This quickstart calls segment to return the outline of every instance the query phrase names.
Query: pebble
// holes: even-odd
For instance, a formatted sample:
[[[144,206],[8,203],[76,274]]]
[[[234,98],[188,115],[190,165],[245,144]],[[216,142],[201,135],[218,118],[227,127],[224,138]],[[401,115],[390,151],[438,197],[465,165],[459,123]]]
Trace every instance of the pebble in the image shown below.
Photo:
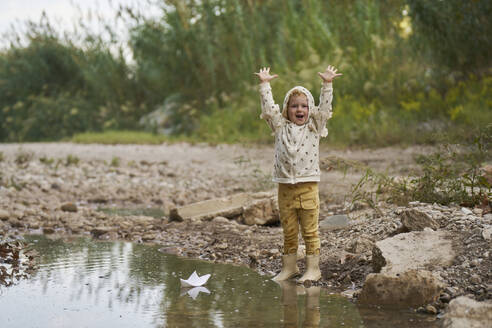
[[[0,209],[0,220],[4,221],[8,220],[10,216],[9,212],[8,212],[4,210]]]
[[[479,208],[474,208],[473,211],[473,213],[479,216],[481,216],[483,212],[483,210]]]
[[[486,226],[482,231],[482,236],[484,240],[491,240],[492,238],[492,226]]]
[[[433,314],[434,315],[438,313],[437,309],[433,306],[431,305],[427,305],[425,309],[425,312],[431,314]]]
[[[480,284],[482,281],[479,275],[475,274],[473,274],[470,278],[470,282],[474,284]]]
[[[67,212],[77,212],[77,206],[73,203],[69,202],[61,205],[61,210]]]
[[[449,303],[451,299],[451,296],[450,295],[446,293],[442,293],[439,298],[441,302],[445,303]]]
[[[463,214],[468,215],[470,215],[474,213],[469,209],[465,207],[462,207],[461,210]]]

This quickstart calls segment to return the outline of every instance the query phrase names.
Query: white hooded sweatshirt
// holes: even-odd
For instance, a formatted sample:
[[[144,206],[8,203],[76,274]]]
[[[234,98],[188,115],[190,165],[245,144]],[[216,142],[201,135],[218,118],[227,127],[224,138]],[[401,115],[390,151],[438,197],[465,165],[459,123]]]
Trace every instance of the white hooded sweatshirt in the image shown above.
[[[320,181],[319,156],[319,141],[321,137],[326,137],[328,133],[326,126],[327,120],[331,118],[332,114],[332,106],[331,106],[333,95],[332,83],[323,83],[321,90],[319,106],[315,106],[312,94],[305,88],[301,86],[297,86],[288,91],[284,99],[282,111],[281,113],[278,105],[274,103],[270,84],[268,82],[260,84],[260,90],[262,113],[259,117],[265,119],[275,135],[275,161],[274,166],[273,181],[279,183],[294,184],[302,182],[307,182]],[[291,94],[294,90],[298,90],[307,96],[308,104],[308,119],[304,125],[297,125],[289,120],[287,114],[288,102]]]

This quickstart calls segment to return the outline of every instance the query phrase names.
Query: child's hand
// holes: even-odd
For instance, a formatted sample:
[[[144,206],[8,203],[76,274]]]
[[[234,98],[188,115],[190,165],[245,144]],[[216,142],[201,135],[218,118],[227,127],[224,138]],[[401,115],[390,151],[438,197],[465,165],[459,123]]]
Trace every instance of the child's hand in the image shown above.
[[[329,65],[325,71],[323,73],[319,72],[318,71],[318,75],[322,78],[324,82],[332,82],[334,78],[335,78],[342,75],[341,73],[337,73],[337,69],[333,66]]]
[[[277,74],[271,75],[270,74],[270,69],[269,67],[267,68],[265,67],[260,69],[259,73],[253,73],[256,74],[259,78],[261,83],[269,82],[275,78],[279,77],[278,76]]]

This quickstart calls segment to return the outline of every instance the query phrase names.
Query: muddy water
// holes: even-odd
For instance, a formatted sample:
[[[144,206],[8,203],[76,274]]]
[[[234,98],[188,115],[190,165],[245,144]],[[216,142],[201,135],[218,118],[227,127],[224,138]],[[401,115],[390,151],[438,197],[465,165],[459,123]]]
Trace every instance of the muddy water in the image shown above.
[[[279,284],[244,267],[217,264],[185,259],[161,253],[156,247],[120,242],[96,242],[89,239],[54,240],[41,236],[25,237],[41,255],[39,269],[31,279],[22,281],[13,287],[0,289],[0,301],[1,327],[396,327],[439,327],[438,322],[427,316],[420,316],[408,311],[391,312],[358,307],[343,297],[315,287],[306,288],[290,283]],[[204,290],[180,289],[179,277],[187,278],[195,269],[199,275],[208,273],[212,275]]]

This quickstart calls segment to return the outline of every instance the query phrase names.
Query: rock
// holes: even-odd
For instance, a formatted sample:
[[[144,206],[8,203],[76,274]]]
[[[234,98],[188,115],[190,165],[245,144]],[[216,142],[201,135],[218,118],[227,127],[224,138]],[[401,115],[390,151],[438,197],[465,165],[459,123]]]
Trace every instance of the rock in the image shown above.
[[[480,284],[482,281],[481,277],[477,274],[472,274],[470,278],[470,282],[474,284]]]
[[[484,227],[482,231],[482,235],[483,239],[488,240],[488,241],[492,239],[492,226],[488,225]]]
[[[409,231],[421,231],[427,227],[436,230],[439,228],[439,224],[428,214],[425,212],[412,208],[413,209],[408,209],[402,212],[401,217],[402,223],[404,228],[405,228]]]
[[[147,233],[142,236],[142,240],[145,241],[155,240],[157,236],[157,234],[155,233],[150,232],[148,233]]]
[[[14,228],[22,228],[24,225],[22,221],[16,218],[11,218],[9,221],[10,225]]]
[[[444,286],[431,272],[424,270],[410,270],[405,272],[396,274],[392,273],[372,273],[367,276],[359,298],[360,304],[377,305],[382,305],[396,307],[416,307],[431,303],[438,298]]]
[[[425,307],[425,311],[426,313],[434,315],[438,313],[437,309],[433,306],[432,305],[428,305]]]
[[[469,209],[465,207],[462,207],[461,210],[463,214],[468,215],[470,215],[474,213]]]
[[[439,298],[441,302],[445,303],[449,303],[451,299],[451,296],[450,295],[446,293],[442,293]]]
[[[73,203],[69,202],[61,205],[61,210],[67,212],[77,212],[77,206]]]
[[[8,212],[4,210],[0,209],[0,219],[1,221],[5,221],[9,219],[10,215],[9,212]]]
[[[229,224],[230,222],[230,220],[226,218],[221,216],[219,216],[215,217],[212,221],[213,223],[220,224]]]
[[[456,295],[458,292],[457,288],[449,286],[445,288],[445,292],[449,294],[451,297],[456,296]]]
[[[99,238],[101,236],[114,230],[113,228],[107,227],[94,227],[90,232],[95,238]]]
[[[208,220],[220,216],[232,219],[245,213],[249,224],[264,224],[276,221],[278,220],[278,212],[276,209],[276,201],[271,193],[240,193],[230,197],[218,198],[199,202],[172,209],[170,212],[170,221],[180,221],[193,219]]]
[[[46,234],[53,234],[55,232],[54,228],[50,227],[43,227],[43,233]]]
[[[373,268],[375,272],[392,272],[396,273],[406,271],[410,269],[421,269],[432,270],[436,267],[446,267],[452,264],[456,254],[452,247],[451,241],[447,233],[443,231],[419,231],[400,234],[384,240],[376,242],[372,256]]]
[[[158,251],[162,252],[162,253],[174,255],[179,255],[181,253],[181,249],[177,247],[173,246],[169,246],[171,247],[163,247],[158,249]]]
[[[350,242],[346,249],[347,252],[358,254],[372,251],[372,250],[374,246],[374,242],[366,238],[362,237],[358,237],[357,239]]]
[[[344,215],[333,215],[335,216],[330,216],[322,220],[319,225],[319,229],[323,231],[331,231],[341,229],[349,226],[350,222],[348,216]]]
[[[480,208],[474,208],[473,210],[473,214],[480,216],[483,214],[483,210]]]
[[[444,314],[443,327],[446,328],[473,328],[492,327],[492,303],[488,302],[478,302],[464,296],[460,296],[450,302],[445,315]]]
[[[243,207],[242,222],[245,224],[250,225],[259,224],[257,225],[273,224],[279,221],[279,217],[277,207],[277,201],[272,196],[271,198],[267,198],[255,200]]]

